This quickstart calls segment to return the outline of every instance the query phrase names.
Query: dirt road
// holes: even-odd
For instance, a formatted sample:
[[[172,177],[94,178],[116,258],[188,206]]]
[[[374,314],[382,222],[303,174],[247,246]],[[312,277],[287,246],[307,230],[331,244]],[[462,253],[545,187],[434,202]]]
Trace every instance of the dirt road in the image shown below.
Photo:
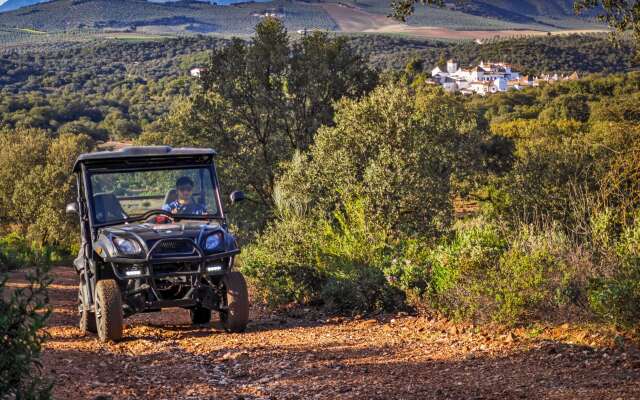
[[[274,317],[255,311],[247,333],[228,334],[215,327],[191,327],[187,313],[179,309],[137,316],[126,321],[125,341],[117,344],[102,344],[93,336],[82,337],[76,326],[76,276],[70,268],[56,268],[51,292],[54,310],[48,329],[50,336],[43,353],[44,373],[55,380],[55,398],[60,399],[429,399],[571,399],[640,399],[640,352],[629,344],[607,349],[603,335],[576,331],[565,326],[549,328],[546,333],[523,329],[500,334],[478,328],[457,326],[424,317],[398,316],[344,320],[301,311],[302,317]],[[14,276],[11,285],[20,285],[20,276]]]

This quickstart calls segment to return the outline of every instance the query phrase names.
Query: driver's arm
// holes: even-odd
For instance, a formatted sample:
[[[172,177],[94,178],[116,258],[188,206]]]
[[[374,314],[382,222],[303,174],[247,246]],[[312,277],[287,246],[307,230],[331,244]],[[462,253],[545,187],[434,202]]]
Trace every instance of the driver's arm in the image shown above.
[[[174,214],[177,213],[177,208],[173,207],[173,203],[168,203],[170,204],[166,204],[161,208],[165,211],[170,212]]]

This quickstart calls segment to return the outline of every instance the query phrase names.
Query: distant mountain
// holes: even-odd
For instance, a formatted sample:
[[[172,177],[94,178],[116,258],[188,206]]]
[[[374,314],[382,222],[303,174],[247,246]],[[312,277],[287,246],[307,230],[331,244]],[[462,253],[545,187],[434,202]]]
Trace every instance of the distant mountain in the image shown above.
[[[4,12],[14,10],[23,7],[25,7],[44,2],[49,0],[8,0],[0,5],[0,12]]]
[[[5,0],[4,2],[0,0],[0,12],[12,11],[20,8],[29,6],[49,1],[51,0]],[[239,3],[248,1],[246,0],[194,0],[208,3],[222,5],[227,5]],[[154,3],[168,3],[177,2],[183,0],[147,0]],[[257,2],[263,2],[269,0],[257,0]]]
[[[576,17],[573,5],[575,0],[520,0],[516,1],[498,0],[473,0],[456,3],[455,7],[461,11],[469,14],[523,23],[538,21],[540,18],[561,19],[568,17]],[[594,14],[588,14],[584,16],[589,16]]]

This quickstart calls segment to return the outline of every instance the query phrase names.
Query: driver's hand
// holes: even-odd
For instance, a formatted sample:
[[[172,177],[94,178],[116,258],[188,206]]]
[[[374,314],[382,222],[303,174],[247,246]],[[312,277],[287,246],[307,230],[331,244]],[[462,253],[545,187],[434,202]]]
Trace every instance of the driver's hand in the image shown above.
[[[172,214],[176,214],[178,213],[178,209],[177,208],[173,208],[171,211]]]

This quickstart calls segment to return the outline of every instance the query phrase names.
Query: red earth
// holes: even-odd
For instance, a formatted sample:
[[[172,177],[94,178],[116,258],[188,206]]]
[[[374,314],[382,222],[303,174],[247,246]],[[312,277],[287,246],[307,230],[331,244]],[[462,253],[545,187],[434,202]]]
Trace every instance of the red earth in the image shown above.
[[[77,279],[72,268],[58,267],[53,270],[54,282],[50,290],[54,311],[46,330],[49,336],[42,354],[43,374],[55,382],[54,396],[61,399],[428,399],[640,399],[640,351],[621,337],[611,341],[611,334],[593,328],[585,329],[564,325],[502,331],[494,328],[454,325],[444,320],[410,315],[380,315],[375,317],[329,318],[314,310],[300,309],[287,315],[273,315],[254,307],[247,333],[227,334],[217,326],[192,327],[186,310],[172,309],[159,313],[138,315],[126,320],[125,339],[119,343],[102,343],[94,336],[82,336],[77,326]],[[9,285],[15,287],[25,284],[21,274],[14,274]]]

